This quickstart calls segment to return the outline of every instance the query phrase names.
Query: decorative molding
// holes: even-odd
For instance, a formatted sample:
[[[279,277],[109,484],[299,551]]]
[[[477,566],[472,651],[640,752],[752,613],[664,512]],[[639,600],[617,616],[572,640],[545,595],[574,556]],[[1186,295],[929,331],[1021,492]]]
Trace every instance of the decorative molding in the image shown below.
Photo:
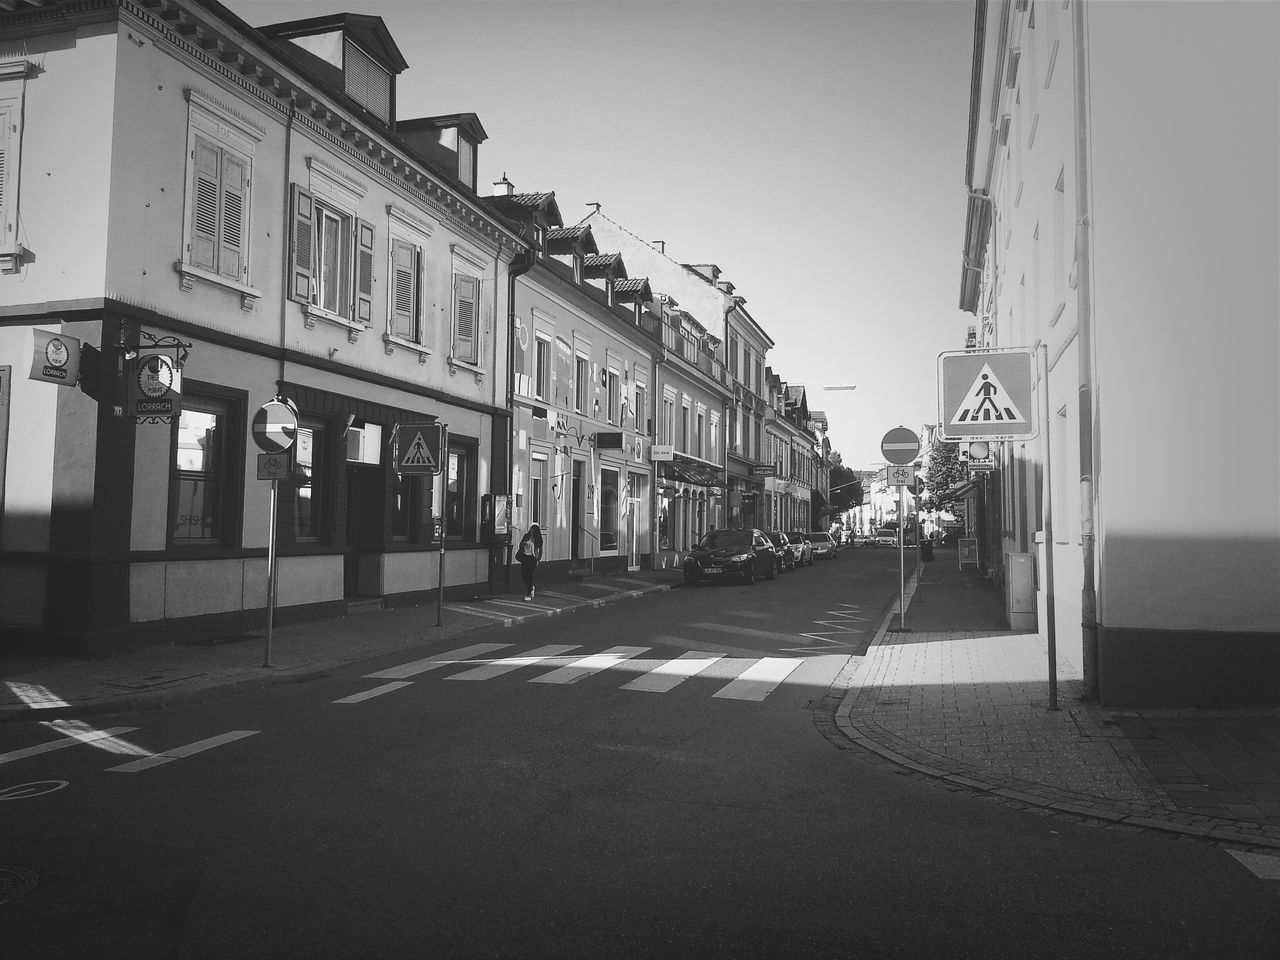
[[[358,322],[352,321],[323,309],[314,304],[304,305],[304,326],[308,329],[313,329],[319,320],[346,330],[349,343],[354,344],[358,341],[360,333],[365,332],[366,326]]]
[[[241,308],[247,312],[251,312],[255,309],[256,301],[263,296],[262,292],[251,286],[211,272],[180,260],[174,262],[174,268],[179,277],[179,289],[188,293],[194,289],[194,280],[198,279],[206,283],[238,293],[241,299]]]
[[[367,185],[351,177],[319,156],[313,155],[308,155],[305,160],[307,166],[313,177],[318,174],[322,177],[331,181],[336,186],[361,198],[367,195],[368,191]]]
[[[428,237],[432,236],[437,226],[434,222],[430,221],[414,212],[393,204],[387,204],[386,211],[390,220]]]
[[[232,107],[194,86],[184,86],[184,94],[189,103],[200,108],[225,123],[237,128],[242,134],[260,142],[266,138],[266,129]]]
[[[455,259],[460,259],[479,270],[487,271],[492,266],[491,259],[475,252],[460,243],[449,243],[451,254]]]
[[[419,365],[425,365],[428,357],[432,354],[431,350],[423,345],[390,333],[384,333],[382,337],[384,344],[384,352],[389,356],[393,355],[397,347],[417,353]]]

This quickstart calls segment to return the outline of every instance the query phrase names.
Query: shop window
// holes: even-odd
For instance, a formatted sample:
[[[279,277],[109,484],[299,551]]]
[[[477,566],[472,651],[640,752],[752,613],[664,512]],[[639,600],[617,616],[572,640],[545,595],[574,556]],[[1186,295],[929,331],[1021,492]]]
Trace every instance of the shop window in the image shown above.
[[[293,527],[294,539],[299,542],[325,542],[329,536],[328,515],[330,488],[325,454],[327,430],[317,422],[304,421],[299,427],[294,446],[293,486],[294,490]]]
[[[391,534],[393,540],[408,543],[423,543],[427,541],[426,530],[427,478],[420,475],[410,475],[395,473],[393,476]]]
[[[616,470],[602,469],[600,487],[600,547],[602,552],[618,550],[619,496],[619,474]]]
[[[207,396],[187,391],[174,433],[174,458],[171,480],[171,545],[199,544],[231,545],[238,529],[240,459],[234,454],[241,446],[235,424],[242,420],[241,405],[230,399]]]

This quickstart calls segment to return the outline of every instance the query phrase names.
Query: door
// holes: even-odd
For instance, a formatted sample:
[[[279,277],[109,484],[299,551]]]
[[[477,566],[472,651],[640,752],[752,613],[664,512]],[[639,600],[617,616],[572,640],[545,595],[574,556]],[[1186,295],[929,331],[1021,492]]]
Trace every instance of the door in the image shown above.
[[[346,598],[381,596],[381,557],[383,549],[384,500],[386,483],[384,469],[365,466],[347,465],[346,551],[344,562],[344,591]]]
[[[576,562],[582,559],[581,541],[582,533],[582,461],[574,461],[572,465],[571,508],[571,559]]]

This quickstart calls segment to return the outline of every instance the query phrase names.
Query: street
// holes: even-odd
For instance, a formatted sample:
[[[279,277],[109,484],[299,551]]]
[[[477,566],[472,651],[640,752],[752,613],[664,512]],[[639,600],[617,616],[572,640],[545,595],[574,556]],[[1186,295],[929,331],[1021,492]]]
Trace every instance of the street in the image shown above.
[[[1271,957],[1280,943],[1280,904],[1274,890],[1215,845],[1031,812],[909,776],[849,743],[829,725],[853,657],[861,656],[899,588],[896,551],[856,550],[753,586],[714,583],[469,636],[260,691],[161,711],[0,726],[0,864],[18,865],[39,877],[28,891],[0,905],[0,955],[13,960],[408,957]]]

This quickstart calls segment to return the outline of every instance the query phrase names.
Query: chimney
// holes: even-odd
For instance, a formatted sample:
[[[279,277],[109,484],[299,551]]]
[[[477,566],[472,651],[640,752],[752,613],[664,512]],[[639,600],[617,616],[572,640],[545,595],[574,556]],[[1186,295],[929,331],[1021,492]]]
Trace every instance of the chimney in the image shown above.
[[[656,246],[659,252],[665,254],[665,241],[661,240],[657,240],[652,242],[652,246]]]
[[[514,194],[514,186],[504,171],[501,179],[493,183],[493,196],[510,196]]]

